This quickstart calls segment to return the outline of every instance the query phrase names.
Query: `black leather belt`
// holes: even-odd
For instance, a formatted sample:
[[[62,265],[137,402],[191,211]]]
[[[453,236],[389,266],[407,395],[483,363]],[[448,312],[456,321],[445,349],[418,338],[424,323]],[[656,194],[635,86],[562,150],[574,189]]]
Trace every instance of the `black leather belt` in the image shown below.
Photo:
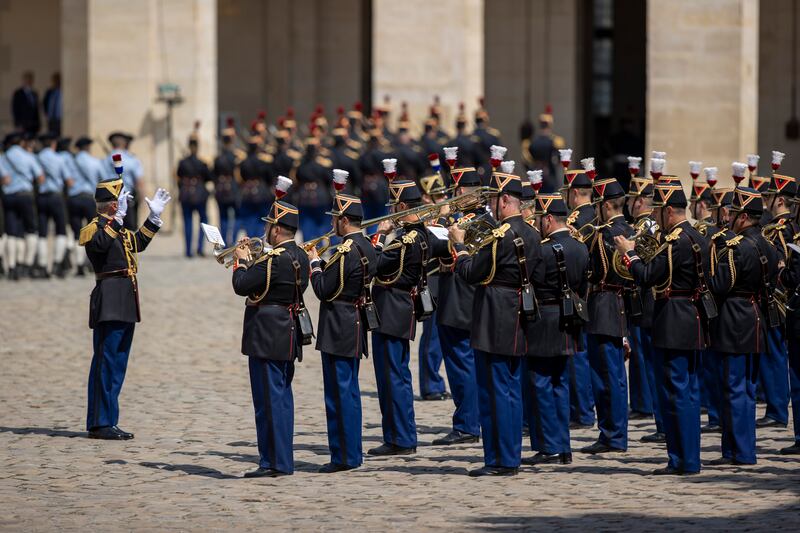
[[[133,277],[129,269],[122,269],[113,271],[97,273],[95,275],[96,280],[100,281],[101,280],[113,278],[122,278]]]

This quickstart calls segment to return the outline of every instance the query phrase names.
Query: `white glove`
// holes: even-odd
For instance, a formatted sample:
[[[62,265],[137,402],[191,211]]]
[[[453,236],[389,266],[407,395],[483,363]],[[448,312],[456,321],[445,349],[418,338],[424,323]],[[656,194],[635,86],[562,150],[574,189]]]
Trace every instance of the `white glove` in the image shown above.
[[[150,215],[148,216],[148,220],[160,227],[162,223],[160,216],[171,199],[169,192],[162,188],[158,188],[153,199],[146,197],[145,200],[150,209]]]
[[[114,217],[118,223],[122,224],[127,212],[128,206],[128,201],[131,195],[128,191],[123,190],[118,199],[118,207]]]

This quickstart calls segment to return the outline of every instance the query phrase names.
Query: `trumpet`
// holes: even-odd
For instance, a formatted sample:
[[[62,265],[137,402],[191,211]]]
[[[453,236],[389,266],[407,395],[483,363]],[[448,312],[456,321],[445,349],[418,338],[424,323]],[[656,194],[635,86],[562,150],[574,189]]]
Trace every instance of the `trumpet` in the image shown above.
[[[321,255],[330,248],[331,244],[331,239],[335,234],[335,230],[331,229],[328,233],[314,239],[305,242],[300,246],[307,252],[308,252],[315,248],[322,242],[326,242],[321,248],[317,249],[317,254]]]
[[[263,254],[266,247],[262,237],[253,237],[242,243],[238,243],[227,248],[223,248],[218,245],[215,246],[213,254],[218,263],[223,265],[227,268],[231,267],[235,260],[233,253],[241,244],[248,248],[249,256],[245,263],[250,265]]]

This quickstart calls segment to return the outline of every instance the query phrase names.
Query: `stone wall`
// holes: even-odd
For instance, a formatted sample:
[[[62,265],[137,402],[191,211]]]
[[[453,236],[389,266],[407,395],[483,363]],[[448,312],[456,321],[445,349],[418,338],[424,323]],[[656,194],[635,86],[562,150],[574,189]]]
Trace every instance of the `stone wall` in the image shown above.
[[[59,0],[32,0],[22,1],[0,0],[0,134],[6,134],[13,126],[11,111],[11,95],[21,84],[21,75],[23,71],[30,70],[34,72],[35,78],[34,86],[41,100],[50,84],[51,75],[61,68],[61,59],[59,51],[61,38],[61,25]],[[42,114],[43,128],[47,122]]]
[[[705,166],[718,166],[720,170],[720,185],[730,184],[730,163],[741,159],[757,148],[758,93],[758,50],[759,6],[757,0],[673,0],[669,1],[649,0],[647,15],[648,56],[647,119],[647,155],[653,150],[667,151],[667,172],[685,177],[685,183],[690,182],[687,161],[702,160]]]
[[[195,121],[200,121],[201,154],[210,157],[216,149],[217,86],[216,39],[216,0],[172,0],[165,2],[150,0],[62,0],[62,27],[63,43],[61,52],[64,75],[64,131],[71,136],[88,134],[97,140],[92,149],[96,156],[106,155],[103,149],[108,132],[117,129],[130,132],[136,136],[131,150],[143,160],[147,192],[158,186],[168,186],[173,178],[174,168],[169,167],[165,104],[157,101],[157,85],[168,82],[179,85],[185,102],[175,108],[173,138],[176,148],[174,153],[175,165],[185,150],[186,141]]]
[[[299,121],[304,124],[317,104],[323,105],[330,121],[340,104],[349,109],[361,97],[362,76],[367,75],[362,67],[365,52],[362,48],[362,0],[339,0],[332,2],[317,0],[220,0],[218,5],[219,27],[218,57],[219,71],[219,113],[234,116],[246,129],[260,110],[266,110],[269,121],[274,121],[291,106],[295,108]]]
[[[448,133],[452,133],[459,103],[464,102],[468,114],[472,115],[484,90],[483,15],[483,0],[440,0],[433,2],[422,0],[373,0],[373,97],[375,102],[381,102],[386,94],[391,96],[393,119],[397,119],[402,101],[408,102],[412,123],[419,127],[427,116],[435,94],[440,97],[443,110],[443,126]]]
[[[575,155],[581,154],[581,98],[578,35],[578,0],[492,0],[485,3],[485,79],[486,103],[494,126],[504,133],[504,142],[510,150],[508,157],[520,162],[519,128],[526,116],[535,122],[548,103],[552,105],[555,120],[554,131],[564,137],[567,145],[575,149]]]

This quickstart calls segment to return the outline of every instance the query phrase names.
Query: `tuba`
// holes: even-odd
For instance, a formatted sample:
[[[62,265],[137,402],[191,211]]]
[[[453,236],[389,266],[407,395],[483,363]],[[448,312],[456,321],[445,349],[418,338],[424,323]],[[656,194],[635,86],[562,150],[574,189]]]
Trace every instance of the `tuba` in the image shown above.
[[[660,243],[656,236],[659,228],[658,224],[650,218],[645,218],[635,225],[637,231],[631,238],[634,242],[634,250],[639,257],[644,263],[648,263],[658,252],[660,248]],[[633,280],[632,276],[625,265],[622,257],[615,248],[612,258],[613,267],[616,273],[621,277],[627,280]]]
[[[249,256],[244,263],[249,267],[259,258],[264,254],[266,248],[263,238],[257,237],[249,239],[242,244],[248,248]],[[224,248],[218,245],[215,246],[213,254],[218,263],[223,265],[227,268],[231,267],[235,261],[233,253],[240,245],[240,243]]]

